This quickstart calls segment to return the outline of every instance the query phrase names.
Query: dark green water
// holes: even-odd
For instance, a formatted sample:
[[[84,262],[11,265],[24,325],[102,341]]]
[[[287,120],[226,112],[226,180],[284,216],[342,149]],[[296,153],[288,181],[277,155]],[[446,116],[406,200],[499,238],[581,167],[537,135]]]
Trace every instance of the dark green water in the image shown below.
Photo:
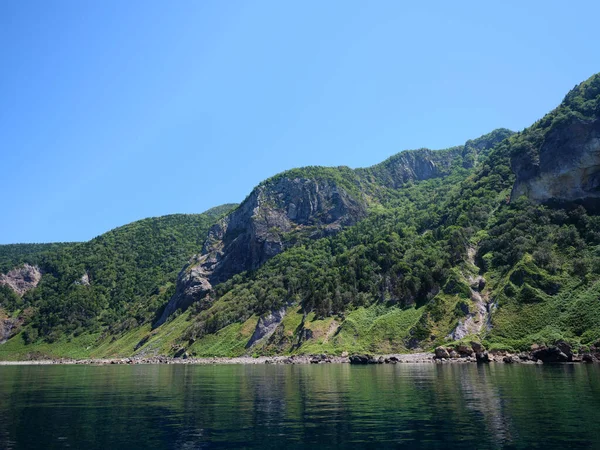
[[[320,447],[493,448],[600,448],[600,368],[596,366],[422,365],[402,364],[358,367],[348,365],[260,366],[0,366],[0,449],[37,448],[126,449],[244,447]]]

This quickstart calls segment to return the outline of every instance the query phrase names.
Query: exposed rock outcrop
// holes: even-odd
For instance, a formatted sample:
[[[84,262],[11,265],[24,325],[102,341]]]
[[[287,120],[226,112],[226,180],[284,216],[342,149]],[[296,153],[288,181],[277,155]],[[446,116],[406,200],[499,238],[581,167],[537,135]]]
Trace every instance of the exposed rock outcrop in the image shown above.
[[[471,306],[467,312],[464,318],[460,319],[457,325],[447,337],[453,340],[459,340],[469,335],[477,335],[484,331],[484,325],[488,332],[491,327],[491,316],[493,309],[493,303],[489,302],[488,292],[484,292],[486,281],[482,276],[475,276],[469,275],[468,279],[470,287]],[[473,247],[467,248],[468,262],[479,269],[475,263],[475,257],[477,250]]]
[[[309,168],[283,173],[259,185],[238,208],[212,227],[199,255],[195,256],[179,275],[176,292],[166,306],[155,326],[159,326],[178,309],[185,309],[195,302],[205,302],[199,308],[204,308],[212,303],[210,294],[214,286],[242,272],[257,269],[270,259],[290,246],[299,235],[317,238],[336,233],[344,227],[353,225],[367,215],[367,199],[383,188],[399,188],[408,182],[423,180],[446,175],[459,157],[463,165],[470,166],[477,157],[478,153],[490,148],[513,133],[508,130],[500,129],[465,144],[447,150],[435,151],[424,149],[401,152],[380,164],[367,168],[354,170],[347,168]]]
[[[42,274],[39,267],[25,264],[13,269],[6,274],[0,274],[0,286],[6,286],[16,293],[18,296],[22,296],[29,291],[37,286],[41,280]],[[4,344],[8,339],[17,333],[24,322],[24,317],[11,317],[5,313],[0,307],[0,344]]]
[[[4,344],[7,340],[13,336],[18,333],[25,320],[25,319],[22,315],[17,317],[12,317],[5,312],[4,309],[0,308],[0,344]]]
[[[372,173],[380,183],[388,187],[396,189],[400,188],[408,182],[413,181],[426,180],[432,178],[439,177],[443,172],[449,168],[454,158],[460,154],[461,147],[455,147],[457,148],[445,151],[434,151],[427,149],[422,149],[411,151],[405,151],[393,156],[382,163],[367,169],[361,169],[366,173]]]
[[[336,233],[343,227],[354,224],[366,215],[366,203],[333,180],[324,178],[292,178],[284,175],[256,187],[238,208],[211,228],[200,255],[195,256],[179,275],[176,292],[167,305],[156,325],[160,325],[177,309],[186,309],[192,302],[204,299],[214,286],[241,272],[257,269],[268,260],[283,251],[288,244],[286,238],[295,233],[305,232],[314,238]]]
[[[570,347],[565,343],[560,343],[555,346],[547,347],[542,347],[536,350],[532,351],[531,355],[534,360],[540,360],[546,363],[568,362],[572,360],[572,355]]]
[[[81,277],[80,279],[75,281],[74,283],[75,285],[90,286],[90,278],[88,272],[85,272]]]
[[[372,176],[382,185],[396,189],[400,188],[408,182],[425,180],[445,175],[458,158],[462,159],[462,166],[467,167],[472,167],[480,154],[485,154],[498,143],[514,133],[507,129],[497,129],[490,133],[473,140],[469,140],[463,145],[440,151],[421,149],[401,152],[376,165],[366,169],[357,169],[358,173],[366,177]]]
[[[21,296],[38,285],[42,277],[42,274],[39,267],[26,264],[22,266],[14,269],[5,274],[0,274],[0,285],[5,285],[9,287],[17,294]]]
[[[250,348],[258,342],[264,339],[265,340],[269,338],[284,318],[286,311],[285,307],[280,309],[281,310],[273,311],[260,317],[253,334],[246,345],[246,348]]]
[[[349,360],[351,365],[352,364],[357,365],[378,364],[378,359],[373,357],[372,355],[364,354],[355,354],[350,356]]]
[[[477,363],[489,363],[490,361],[490,357],[487,351],[482,351],[484,352],[479,352],[475,354]]]
[[[14,318],[4,318],[0,317],[0,344],[4,344],[8,339],[17,333],[23,323],[22,319]]]
[[[435,357],[438,358],[450,358],[450,355],[447,349],[443,347],[440,346],[435,349]]]
[[[525,195],[534,201],[543,202],[572,202],[577,201],[593,205],[597,207],[600,203],[600,119],[585,121],[575,117],[571,117],[566,122],[551,129],[546,135],[538,153],[532,152],[524,152],[513,157],[511,162],[512,168],[516,175],[516,180],[512,193],[512,199]]]

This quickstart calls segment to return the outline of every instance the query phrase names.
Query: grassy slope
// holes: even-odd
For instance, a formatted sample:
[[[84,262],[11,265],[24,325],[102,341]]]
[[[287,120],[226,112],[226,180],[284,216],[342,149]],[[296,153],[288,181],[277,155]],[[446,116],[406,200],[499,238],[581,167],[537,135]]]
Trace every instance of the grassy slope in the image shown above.
[[[85,334],[75,337],[64,336],[52,344],[41,340],[27,345],[23,338],[23,333],[19,333],[4,344],[0,346],[0,360],[17,360],[42,357],[61,358],[59,357],[80,359],[89,358],[112,358],[132,356],[136,354],[148,356],[173,353],[173,347],[179,339],[181,335],[189,325],[189,313],[183,313],[156,330],[152,330],[150,324],[146,324],[128,331],[118,336],[103,336],[99,333]],[[144,344],[138,348],[135,347],[143,340]]]
[[[421,311],[414,308],[403,310],[396,308],[387,308],[375,305],[369,308],[361,308],[350,313],[337,331],[339,322],[334,318],[316,319],[312,313],[302,323],[302,316],[297,307],[290,307],[279,331],[292,338],[300,325],[312,332],[314,337],[297,348],[290,347],[278,348],[268,343],[249,349],[245,348],[255,328],[258,318],[254,316],[242,323],[235,323],[202,338],[189,347],[188,353],[198,357],[230,357],[248,354],[304,354],[319,353],[340,354],[345,351],[383,353],[406,352],[403,341],[410,329],[420,317]],[[145,355],[173,354],[175,348],[179,348],[181,336],[190,325],[190,315],[187,311],[154,331],[147,324],[126,332],[117,338],[111,336],[102,338],[100,334],[85,334],[78,337],[64,337],[51,344],[40,340],[31,344],[25,344],[21,333],[0,347],[0,360],[20,360],[34,357],[96,358],[109,358]],[[136,349],[136,345],[148,337],[143,346]]]

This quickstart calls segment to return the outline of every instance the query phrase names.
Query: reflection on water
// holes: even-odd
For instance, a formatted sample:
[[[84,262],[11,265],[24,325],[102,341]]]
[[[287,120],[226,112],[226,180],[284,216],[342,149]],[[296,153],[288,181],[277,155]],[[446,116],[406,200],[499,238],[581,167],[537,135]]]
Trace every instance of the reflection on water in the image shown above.
[[[595,366],[451,365],[412,365],[406,364],[358,367],[330,364],[299,366],[199,366],[179,365],[133,366],[0,366],[0,448],[120,448],[279,447],[335,447],[383,444],[396,447],[419,448],[579,448],[600,447],[600,368]]]

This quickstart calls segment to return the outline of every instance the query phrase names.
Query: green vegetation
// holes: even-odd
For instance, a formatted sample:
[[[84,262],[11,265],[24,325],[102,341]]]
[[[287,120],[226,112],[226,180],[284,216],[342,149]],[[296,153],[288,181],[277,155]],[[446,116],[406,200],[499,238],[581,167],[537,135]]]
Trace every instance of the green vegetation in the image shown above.
[[[282,172],[260,183],[258,187],[274,187],[281,179],[286,178],[294,179],[296,178],[318,180],[327,180],[336,182],[337,185],[343,187],[345,190],[356,198],[360,197],[361,193],[358,187],[359,180],[357,172],[345,166],[333,167],[311,166],[301,168],[297,168]]]
[[[590,121],[600,114],[600,76],[595,76],[570,92],[560,106],[520,134],[501,129],[457,147],[436,152],[424,149],[399,153],[380,164],[364,169],[310,167],[284,172],[260,184],[273,199],[278,198],[277,184],[282,177],[329,180],[369,207],[367,217],[335,234],[313,234],[310,226],[289,236],[288,248],[255,270],[239,274],[216,286],[208,299],[152,331],[151,324],[174,292],[176,276],[190,256],[200,250],[209,227],[233,205],[199,215],[172,216],[135,222],[83,244],[62,244],[55,248],[0,248],[0,263],[7,267],[32,260],[46,272],[39,287],[20,298],[0,287],[0,303],[12,317],[28,313],[24,330],[0,348],[0,357],[36,351],[68,355],[128,355],[139,352],[172,354],[182,348],[196,356],[235,356],[247,353],[278,354],[292,353],[401,352],[432,347],[448,340],[454,328],[468,320],[478,324],[473,336],[490,348],[527,349],[534,343],[549,344],[562,339],[582,347],[600,341],[600,215],[580,205],[539,205],[524,197],[511,200],[514,160],[534,165],[547,134],[573,118]],[[261,316],[283,308],[287,313],[272,335],[251,349],[245,348]],[[493,311],[491,318],[477,316],[482,301]],[[81,280],[89,276],[90,285]]]
[[[291,303],[302,305],[305,311],[314,312],[319,319],[378,304],[399,308],[419,308],[429,303],[447,283],[453,268],[464,261],[468,239],[475,231],[467,226],[469,221],[485,222],[490,211],[504,202],[512,181],[509,167],[497,169],[506,179],[498,175],[490,179],[485,169],[476,180],[460,159],[447,176],[407,184],[401,189],[382,188],[377,202],[366,219],[334,236],[315,240],[307,240],[270,260],[256,272],[237,275],[217,287],[215,293],[216,301],[210,309],[199,312],[194,325],[186,336],[195,338],[205,336],[233,323],[245,320],[255,314],[259,315]],[[466,212],[449,219],[450,204],[455,204],[466,194],[473,199],[460,205]],[[471,142],[473,147],[485,141],[493,143],[506,134],[500,131]],[[398,342],[396,349],[405,349],[406,343]],[[446,225],[451,221],[459,222],[462,226]]]
[[[36,264],[41,261],[42,256],[47,253],[60,250],[76,244],[74,243],[50,243],[48,244],[16,244],[0,245],[0,273],[6,273],[15,267],[27,262],[31,264]]]
[[[39,265],[44,274],[39,286],[20,299],[4,286],[0,288],[0,301],[3,308],[13,315],[28,310],[31,317],[28,329],[22,334],[26,342],[33,342],[40,338],[50,343],[61,340],[65,336],[98,333],[116,335],[151,322],[173,292],[177,274],[190,257],[201,247],[210,226],[236,205],[225,205],[198,215],[174,215],[142,220],[108,232],[86,243],[58,246],[49,250],[44,246],[39,254],[31,251],[17,255],[14,249],[6,253],[16,260]]]
[[[597,104],[597,77],[568,95],[565,104],[524,132],[514,135],[502,130],[458,148],[435,153],[444,175],[426,181],[402,180],[400,190],[394,171],[399,161],[417,157],[422,150],[406,155],[402,153],[373,168],[360,170],[362,189],[372,195],[371,211],[366,219],[334,236],[312,241],[305,241],[270,260],[256,272],[238,275],[216,287],[216,301],[211,308],[197,313],[196,322],[186,337],[206,336],[229,325],[288,304],[297,304],[321,320],[337,317],[340,333],[349,326],[350,314],[365,308],[378,307],[417,310],[420,318],[401,340],[390,346],[389,350],[399,350],[411,346],[413,338],[423,346],[438,344],[472,310],[468,278],[474,268],[467,262],[467,247],[477,247],[476,262],[488,281],[487,295],[498,305],[490,333],[482,326],[481,337],[489,342],[523,348],[544,338],[541,333],[551,325],[556,337],[590,343],[597,338],[597,327],[587,317],[596,317],[597,305],[588,294],[577,300],[570,298],[573,293],[587,292],[599,278],[598,237],[600,218],[575,205],[559,209],[534,204],[523,198],[509,202],[514,176],[510,165],[511,156],[539,147],[542,137],[557,116],[593,111]],[[299,349],[332,350],[331,344],[312,339],[310,345],[303,344]],[[587,310],[578,315],[569,306],[574,302]]]

